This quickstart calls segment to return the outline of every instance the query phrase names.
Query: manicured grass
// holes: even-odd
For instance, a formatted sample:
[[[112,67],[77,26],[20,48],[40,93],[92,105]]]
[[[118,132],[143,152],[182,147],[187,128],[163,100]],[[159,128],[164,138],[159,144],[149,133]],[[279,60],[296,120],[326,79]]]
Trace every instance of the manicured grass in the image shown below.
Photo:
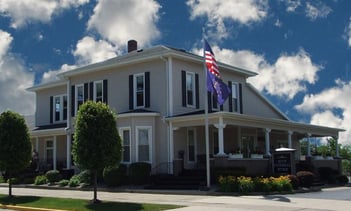
[[[7,205],[15,205],[29,207],[45,208],[67,210],[93,210],[102,211],[117,210],[136,211],[140,210],[153,211],[172,209],[181,207],[182,206],[170,205],[148,204],[143,204],[118,202],[114,202],[102,201],[102,203],[96,204],[92,204],[87,200],[76,199],[58,198],[45,197],[29,196],[17,196],[9,197],[6,195],[0,195],[0,204]]]

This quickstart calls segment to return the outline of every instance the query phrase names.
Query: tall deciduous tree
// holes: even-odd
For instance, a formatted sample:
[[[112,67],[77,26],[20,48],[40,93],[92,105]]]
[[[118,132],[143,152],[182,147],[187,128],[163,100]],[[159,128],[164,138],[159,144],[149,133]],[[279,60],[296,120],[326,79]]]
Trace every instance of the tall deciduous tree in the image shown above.
[[[105,103],[88,101],[80,106],[78,114],[76,119],[74,139],[72,150],[73,157],[75,162],[80,168],[89,170],[93,173],[94,179],[94,194],[93,203],[98,203],[97,194],[97,176],[98,172],[103,170],[106,166],[114,166],[120,164],[122,145],[121,140],[117,130],[116,119],[116,115]]]
[[[10,111],[5,111],[0,116],[0,169],[6,172],[9,178],[9,196],[12,197],[12,181],[11,176],[16,172],[24,169],[29,166],[31,158],[31,150],[32,148],[29,135],[28,128],[23,117],[17,113]]]

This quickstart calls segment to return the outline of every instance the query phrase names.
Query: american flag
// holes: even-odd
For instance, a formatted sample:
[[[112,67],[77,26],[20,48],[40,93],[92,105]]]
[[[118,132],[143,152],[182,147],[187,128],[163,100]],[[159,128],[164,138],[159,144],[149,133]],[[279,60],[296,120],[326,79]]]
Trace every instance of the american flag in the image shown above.
[[[220,78],[220,73],[218,69],[217,63],[213,52],[211,48],[205,39],[205,48],[204,46],[205,57],[206,67],[207,65],[208,71],[210,71],[215,76]]]
[[[228,97],[230,93],[230,90],[228,86],[222,81],[220,73],[217,64],[214,54],[211,48],[205,39],[204,42],[204,53],[205,61],[207,69],[207,89],[208,91],[217,95],[217,100],[220,105],[223,105],[225,101]]]

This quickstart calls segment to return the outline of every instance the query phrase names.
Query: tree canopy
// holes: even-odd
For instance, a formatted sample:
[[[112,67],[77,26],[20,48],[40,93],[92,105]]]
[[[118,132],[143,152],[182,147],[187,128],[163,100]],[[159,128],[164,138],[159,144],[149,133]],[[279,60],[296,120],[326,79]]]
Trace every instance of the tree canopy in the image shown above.
[[[74,138],[72,149],[73,158],[75,162],[80,168],[90,170],[94,175],[94,202],[97,202],[96,193],[96,178],[97,172],[102,171],[105,167],[118,165],[121,159],[121,154],[122,146],[121,139],[117,131],[116,118],[115,114],[106,104],[99,102],[88,101],[80,106],[76,120]]]
[[[31,157],[31,151],[32,147],[31,145],[30,138],[27,126],[25,122],[24,118],[17,113],[10,111],[5,111],[0,116],[0,170],[5,171],[10,178],[16,171],[24,170],[30,163]],[[11,179],[10,179],[9,186],[9,195],[12,196],[11,189]]]

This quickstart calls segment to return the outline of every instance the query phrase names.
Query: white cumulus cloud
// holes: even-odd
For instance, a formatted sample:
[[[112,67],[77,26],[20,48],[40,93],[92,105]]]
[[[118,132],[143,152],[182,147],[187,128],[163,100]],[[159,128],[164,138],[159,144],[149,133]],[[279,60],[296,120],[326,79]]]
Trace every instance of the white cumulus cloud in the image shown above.
[[[258,22],[265,18],[267,14],[268,6],[268,2],[265,0],[238,0],[234,1],[212,0],[188,0],[187,5],[189,6],[191,15],[190,17],[192,20],[198,17],[204,16],[208,18],[208,22],[207,26],[210,30],[214,27],[215,31],[209,31],[211,38],[216,33],[216,37],[221,36],[218,38],[225,38],[229,35],[226,24],[225,25],[225,20],[229,20],[238,22],[242,24],[248,25],[254,22]]]
[[[90,18],[88,24],[88,30],[96,30],[101,36],[114,44],[121,49],[126,46],[128,40],[133,39],[138,41],[140,45],[148,45],[153,40],[159,38],[160,32],[156,25],[159,19],[159,10],[161,7],[157,1],[151,0],[147,0],[139,1],[141,0],[118,1],[100,0],[94,9],[94,13]]]
[[[350,16],[348,28],[347,26],[345,30],[346,34],[346,38],[348,42],[349,47],[351,47],[351,18]]]
[[[254,85],[259,91],[263,92],[289,100],[293,98],[297,93],[306,91],[306,84],[314,84],[318,78],[317,77],[317,72],[323,68],[323,67],[313,63],[308,53],[301,49],[296,53],[290,54],[283,53],[274,63],[267,62],[263,55],[260,55],[248,50],[243,50],[235,51],[228,49],[221,49],[217,46],[213,46],[212,48],[216,56],[217,60],[241,68],[257,72],[259,76],[252,77],[247,80]],[[201,55],[203,50],[194,49],[193,51]]]
[[[311,2],[306,2],[306,16],[312,21],[316,20],[318,18],[324,18],[328,16],[332,11],[332,9],[323,3],[316,1],[315,0],[314,4],[310,3]]]
[[[114,46],[104,40],[100,40],[96,41],[93,37],[86,36],[77,42],[76,48],[72,53],[76,59],[76,64],[73,65],[63,64],[59,70],[51,70],[44,73],[42,77],[42,83],[45,83],[59,79],[56,76],[57,74],[80,67],[86,65],[103,61],[113,57],[117,56],[117,50]]]
[[[311,123],[314,124],[346,129],[346,131],[339,134],[340,143],[344,143],[351,144],[351,109],[350,105],[351,87],[351,82],[345,82],[339,79],[336,82],[336,86],[331,88],[326,89],[321,92],[317,94],[312,94],[304,96],[303,102],[295,107],[299,112],[311,114]]]
[[[0,113],[8,109],[26,115],[34,113],[35,100],[33,92],[32,94],[25,89],[33,85],[34,81],[34,75],[26,71],[23,63],[20,59],[10,52],[10,48],[13,37],[7,32],[0,30],[0,77],[0,97],[1,101],[0,106]]]
[[[76,7],[84,4],[89,2],[89,0],[0,0],[0,14],[11,18],[11,27],[16,28],[21,27],[31,22],[41,22],[45,23],[50,22],[53,15],[71,7]]]

